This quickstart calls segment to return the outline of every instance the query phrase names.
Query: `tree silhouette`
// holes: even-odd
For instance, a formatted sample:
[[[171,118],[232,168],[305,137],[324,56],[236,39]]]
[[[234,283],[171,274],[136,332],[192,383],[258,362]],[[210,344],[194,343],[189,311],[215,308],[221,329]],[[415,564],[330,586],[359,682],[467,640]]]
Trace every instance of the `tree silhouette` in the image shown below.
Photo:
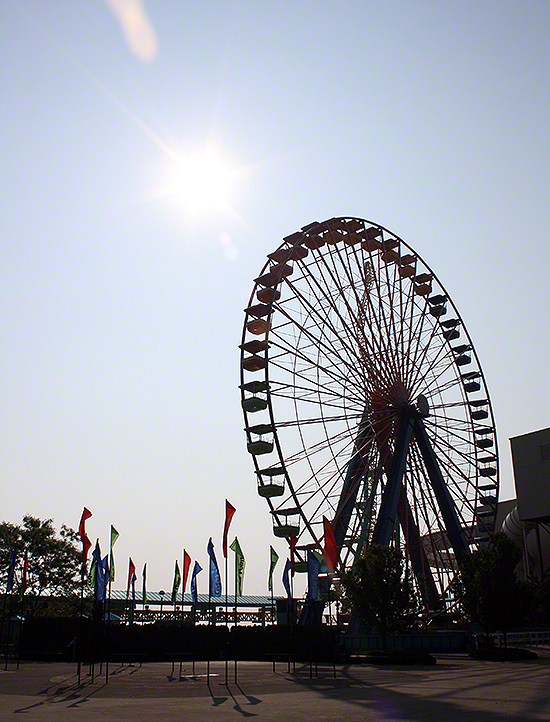
[[[387,635],[409,630],[417,624],[420,611],[419,598],[415,591],[409,571],[405,568],[401,552],[397,549],[374,544],[370,546],[356,562],[352,570],[343,577],[344,598],[351,606],[355,614],[368,623],[376,627],[382,638],[382,647],[386,648]]]
[[[79,585],[80,577],[81,553],[78,548],[78,534],[63,524],[58,535],[51,519],[43,520],[26,514],[19,526],[5,521],[0,524],[0,577],[2,581],[7,578],[12,551],[15,547],[17,563],[13,592],[20,592],[23,575],[23,556],[28,551],[28,562],[26,580],[25,607],[28,615],[48,605],[45,597],[62,597],[69,598],[75,595]]]
[[[486,634],[498,631],[503,633],[505,646],[507,646],[507,633],[511,627],[522,623],[527,615],[531,604],[532,593],[528,584],[518,581],[515,570],[521,558],[521,550],[503,533],[498,533],[493,536],[490,547],[475,552],[464,562],[457,577],[453,583],[453,590],[465,613],[471,620],[480,624]]]

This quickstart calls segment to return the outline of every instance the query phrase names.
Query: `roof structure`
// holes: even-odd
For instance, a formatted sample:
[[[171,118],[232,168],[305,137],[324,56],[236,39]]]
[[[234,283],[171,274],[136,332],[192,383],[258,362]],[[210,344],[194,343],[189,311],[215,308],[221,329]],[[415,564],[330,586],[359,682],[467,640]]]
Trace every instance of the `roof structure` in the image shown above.
[[[236,601],[237,606],[251,607],[266,606],[271,606],[273,602],[284,597],[275,597],[259,595],[246,595],[244,596],[237,596]],[[200,605],[209,604],[217,606],[225,606],[226,602],[226,595],[209,597],[209,594],[198,594],[198,602]],[[171,605],[171,595],[168,591],[163,597],[157,592],[151,592],[147,591],[147,604],[162,604]],[[111,600],[122,601],[126,601],[127,597],[126,592],[122,590],[111,590]],[[183,604],[190,605],[194,602],[190,593],[183,594]],[[227,606],[235,606],[235,596],[231,594],[227,596]],[[143,604],[141,591],[136,591],[135,596],[135,602],[138,604]],[[176,604],[182,604],[182,596],[179,592]]]

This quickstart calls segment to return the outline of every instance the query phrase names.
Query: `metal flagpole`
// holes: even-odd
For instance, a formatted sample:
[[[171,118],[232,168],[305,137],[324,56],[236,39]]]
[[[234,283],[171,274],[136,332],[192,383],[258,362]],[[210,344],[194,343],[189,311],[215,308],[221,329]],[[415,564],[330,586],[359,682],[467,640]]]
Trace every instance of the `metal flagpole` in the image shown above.
[[[238,581],[237,577],[238,573],[237,561],[237,552],[235,549],[235,577],[234,582],[235,586],[234,599],[234,623],[235,629],[238,625],[237,599],[237,585]],[[237,656],[235,653],[234,668],[234,680],[237,684]],[[238,549],[238,543],[236,547]]]
[[[228,600],[228,560],[227,549],[222,550],[225,552],[225,613],[225,624],[228,629],[229,627]],[[225,684],[227,687],[228,681],[228,650],[226,645],[225,662]]]

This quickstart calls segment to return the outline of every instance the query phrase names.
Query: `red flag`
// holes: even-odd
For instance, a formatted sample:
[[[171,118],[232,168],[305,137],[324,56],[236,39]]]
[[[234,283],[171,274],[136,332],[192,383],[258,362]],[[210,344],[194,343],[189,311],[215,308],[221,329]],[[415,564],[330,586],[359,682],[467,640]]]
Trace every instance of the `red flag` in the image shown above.
[[[88,552],[91,547],[92,543],[86,533],[82,541],[83,545],[82,558],[82,569],[83,573],[85,572],[87,560]]]
[[[21,594],[25,593],[27,586],[28,559],[28,550],[25,550],[24,558],[24,562],[22,575],[21,588]]]
[[[129,561],[128,583],[127,586],[127,598],[128,598],[132,582],[136,581],[136,568],[130,556]]]
[[[79,525],[78,533],[80,537],[83,546],[82,553],[82,563],[81,574],[84,575],[86,570],[88,552],[91,546],[91,542],[85,531],[85,524],[86,520],[90,518],[93,514],[84,506]]]
[[[323,516],[324,534],[324,538],[325,544],[323,553],[324,561],[329,573],[334,572],[334,571],[338,565],[338,550],[333,528],[331,523],[327,518]]]
[[[223,554],[226,559],[227,557],[227,540],[229,528],[232,518],[236,511],[236,510],[226,498],[226,511],[224,528],[223,537]]]
[[[183,580],[182,593],[184,595],[190,566],[191,562],[191,558],[188,553],[184,549],[183,562]]]
[[[289,538],[290,549],[291,553],[292,576],[292,578],[295,574],[295,549],[298,539],[295,535],[291,534]]]
[[[79,525],[78,533],[82,541],[84,542],[84,538],[86,533],[85,530],[85,524],[86,520],[92,516],[92,513],[85,507],[84,507]]]

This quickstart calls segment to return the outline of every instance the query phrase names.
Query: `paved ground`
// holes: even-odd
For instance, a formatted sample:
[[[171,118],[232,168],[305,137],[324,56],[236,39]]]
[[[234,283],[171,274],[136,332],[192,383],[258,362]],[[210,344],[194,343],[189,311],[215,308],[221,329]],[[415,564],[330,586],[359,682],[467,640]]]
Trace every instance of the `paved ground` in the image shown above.
[[[18,672],[12,664],[7,671],[0,670],[0,720],[74,721],[153,722],[237,720],[248,716],[267,721],[300,722],[310,720],[348,722],[392,721],[427,722],[527,722],[533,720],[550,720],[550,650],[537,650],[541,658],[531,662],[500,663],[471,661],[466,656],[440,655],[436,667],[417,666],[377,667],[369,665],[337,665],[335,678],[331,667],[318,667],[318,677],[310,678],[309,665],[296,665],[296,673],[288,673],[286,664],[278,663],[274,674],[270,663],[242,662],[238,664],[236,682],[233,662],[229,663],[227,685],[224,662],[211,663],[208,679],[206,662],[197,663],[194,677],[190,663],[185,663],[180,677],[178,664],[173,673],[170,663],[149,663],[141,667],[110,665],[109,683],[105,685],[105,667],[100,677],[97,666],[93,683],[87,666],[82,668],[81,685],[77,680],[75,665],[51,663],[22,663]]]

